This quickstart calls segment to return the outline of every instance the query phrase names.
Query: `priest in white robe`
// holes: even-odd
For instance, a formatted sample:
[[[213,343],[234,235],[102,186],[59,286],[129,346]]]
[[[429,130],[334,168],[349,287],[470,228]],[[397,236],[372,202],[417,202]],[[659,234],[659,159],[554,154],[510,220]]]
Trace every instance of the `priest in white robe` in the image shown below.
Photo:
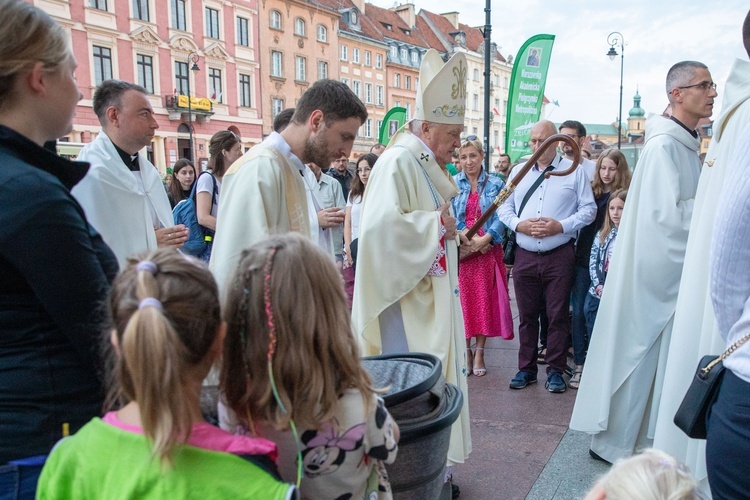
[[[711,239],[716,222],[716,211],[723,202],[722,193],[726,168],[736,161],[742,133],[750,123],[750,61],[736,59],[724,87],[721,114],[713,125],[713,135],[701,173],[697,191],[676,308],[674,327],[670,344],[658,419],[654,439],[654,447],[664,450],[686,464],[702,484],[704,492],[708,492],[706,480],[705,440],[691,439],[673,423],[673,418],[689,386],[699,360],[705,355],[721,353],[725,348],[725,343],[720,334],[714,313],[709,286],[709,270]],[[745,47],[750,57],[750,36],[745,41]],[[744,25],[750,26],[750,13]]]
[[[95,140],[81,150],[77,160],[89,162],[92,166],[82,181],[71,192],[84,209],[88,220],[97,230],[116,256],[121,268],[125,267],[127,257],[162,246],[181,247],[188,237],[188,230],[182,225],[175,226],[169,201],[157,168],[139,151],[150,144],[158,125],[146,95],[146,90],[135,84],[110,79],[99,86],[93,97],[93,107],[103,128]]]
[[[700,170],[698,155],[699,141],[695,128],[701,118],[711,116],[717,94],[709,70],[701,63],[686,61],[673,65],[667,76],[667,90],[673,113],[671,117],[651,116],[646,123],[646,144],[636,168],[618,233],[618,237],[595,325],[579,391],[570,424],[571,429],[593,433],[591,456],[613,462],[652,444],[672,330],[678,292]]]
[[[445,64],[435,50],[429,50],[422,61],[414,118],[408,125],[410,131],[397,134],[378,160],[378,168],[371,174],[363,201],[358,250],[353,309],[353,325],[364,355],[410,351],[434,354],[440,359],[446,380],[460,388],[464,398],[464,407],[452,430],[447,463],[463,463],[471,451],[470,429],[465,364],[465,339],[457,276],[459,252],[454,218],[449,203],[459,190],[444,166],[451,161],[451,154],[460,144],[465,112],[466,86],[466,60],[463,54],[455,55]]]
[[[326,237],[318,233],[323,229],[317,226],[313,235],[309,213],[316,210],[314,199],[306,197],[305,174],[311,175],[305,163],[330,164],[334,159],[349,155],[359,128],[367,118],[367,111],[361,100],[343,83],[331,80],[319,80],[301,96],[289,125],[279,133],[274,132],[261,143],[250,149],[229,168],[222,181],[222,194],[219,204],[216,231],[210,264],[222,295],[230,282],[243,250],[270,235],[294,231],[323,242]]]

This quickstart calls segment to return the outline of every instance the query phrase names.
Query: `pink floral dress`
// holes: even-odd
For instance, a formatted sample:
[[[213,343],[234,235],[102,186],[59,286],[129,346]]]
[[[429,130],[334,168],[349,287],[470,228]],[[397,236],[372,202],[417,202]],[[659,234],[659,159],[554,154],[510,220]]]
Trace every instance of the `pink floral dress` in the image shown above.
[[[503,260],[503,253],[501,245],[493,245],[487,253],[473,256],[461,261],[459,267],[459,280],[461,304],[464,316],[465,334],[467,339],[480,335],[491,337],[501,337],[507,340],[514,339],[513,321],[508,292],[507,270]],[[466,226],[471,228],[481,215],[478,192],[471,192],[468,197],[466,212]],[[484,231],[481,227],[477,236],[484,236]]]

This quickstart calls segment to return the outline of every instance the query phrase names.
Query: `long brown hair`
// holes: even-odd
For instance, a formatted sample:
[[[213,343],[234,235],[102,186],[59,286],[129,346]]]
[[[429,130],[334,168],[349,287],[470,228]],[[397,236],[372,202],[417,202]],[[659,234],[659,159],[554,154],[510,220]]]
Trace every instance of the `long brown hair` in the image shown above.
[[[236,144],[240,141],[236,134],[229,130],[222,130],[213,135],[210,140],[209,147],[210,160],[209,161],[209,167],[215,176],[221,178],[230,166],[225,163],[225,159],[222,152],[230,150]]]
[[[187,388],[193,369],[206,361],[221,321],[217,286],[210,272],[196,260],[186,257],[174,249],[162,249],[128,259],[127,267],[115,279],[109,297],[109,304],[112,327],[117,338],[120,355],[109,349],[111,386],[108,400],[110,405],[134,400],[139,406],[143,432],[153,443],[153,455],[170,464],[175,443],[187,441],[191,428],[191,408],[199,406],[199,400]],[[155,299],[160,305],[144,307],[141,302],[148,298]]]
[[[185,168],[193,168],[194,176],[193,185],[197,180],[197,173],[193,164],[190,160],[183,158],[176,161],[173,167],[172,180],[169,190],[169,193],[175,205],[184,199],[189,198],[189,193],[185,195],[182,187],[177,177],[178,172]]]
[[[356,174],[353,179],[349,193],[350,200],[354,201],[354,200],[363,196],[365,189],[365,185],[361,180],[359,174],[359,164],[364,161],[366,161],[371,169],[373,169],[378,158],[377,154],[369,153],[359,157],[356,164]]]
[[[359,361],[360,354],[351,326],[342,279],[331,258],[305,237],[292,233],[270,237],[244,251],[228,293],[225,315],[228,326],[221,371],[221,384],[227,404],[241,417],[268,424],[279,430],[287,429],[291,418],[300,429],[315,429],[333,416],[343,392],[351,388],[359,390],[366,402],[374,392],[370,377]],[[280,407],[274,396],[269,371],[269,358],[279,398],[285,408]]]
[[[610,216],[609,211],[609,204],[616,199],[622,200],[624,204],[626,201],[628,190],[626,189],[618,189],[612,193],[608,202],[604,222],[602,228],[600,232],[600,243],[604,243],[607,237],[615,226]]]
[[[591,183],[593,192],[595,198],[601,197],[605,192],[605,186],[600,177],[600,170],[603,159],[608,158],[616,164],[617,168],[615,178],[610,187],[610,192],[622,189],[628,189],[631,179],[631,174],[625,157],[620,150],[612,148],[604,151],[598,158],[595,166],[594,177]]]

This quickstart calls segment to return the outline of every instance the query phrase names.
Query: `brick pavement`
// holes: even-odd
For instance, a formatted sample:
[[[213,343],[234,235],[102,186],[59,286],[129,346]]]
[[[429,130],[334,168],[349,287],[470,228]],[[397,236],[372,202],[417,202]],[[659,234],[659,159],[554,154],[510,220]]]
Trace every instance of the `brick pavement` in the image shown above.
[[[565,500],[582,498],[597,476],[606,471],[606,466],[589,458],[587,451],[590,439],[587,435],[567,430],[577,392],[569,389],[563,394],[550,394],[544,387],[546,365],[540,366],[539,382],[521,390],[512,390],[507,386],[517,371],[518,340],[506,341],[499,338],[492,338],[487,341],[485,356],[488,374],[480,378],[472,376],[468,379],[473,450],[467,462],[454,468],[454,479],[461,489],[461,500],[513,500],[526,498],[536,500]],[[511,304],[517,329],[518,315],[511,282]]]

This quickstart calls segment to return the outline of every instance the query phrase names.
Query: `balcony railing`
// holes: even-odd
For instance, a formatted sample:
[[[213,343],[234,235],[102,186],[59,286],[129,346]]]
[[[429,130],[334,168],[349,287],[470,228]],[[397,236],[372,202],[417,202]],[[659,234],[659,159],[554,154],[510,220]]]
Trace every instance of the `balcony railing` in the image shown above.
[[[187,96],[180,94],[175,95],[169,95],[165,96],[165,107],[169,112],[169,120],[184,120],[188,118],[181,115],[188,115],[188,100]],[[191,112],[195,121],[201,123],[208,121],[214,113],[212,100],[204,97],[190,97],[190,104]]]

